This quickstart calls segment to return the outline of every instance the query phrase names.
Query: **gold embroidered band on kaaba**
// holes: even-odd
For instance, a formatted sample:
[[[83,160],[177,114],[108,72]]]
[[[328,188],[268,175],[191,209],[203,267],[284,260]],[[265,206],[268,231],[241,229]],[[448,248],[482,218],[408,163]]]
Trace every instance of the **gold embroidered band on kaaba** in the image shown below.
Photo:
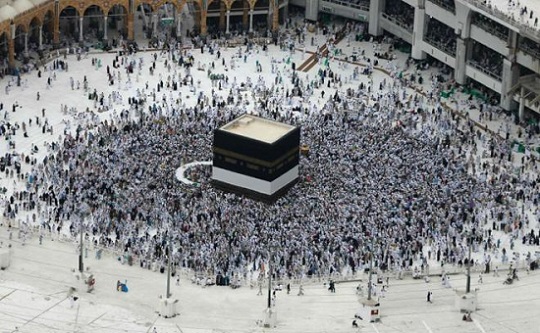
[[[299,152],[299,147],[295,147],[290,150],[279,158],[271,162],[255,158],[242,154],[237,153],[232,151],[217,147],[213,148],[214,153],[227,157],[238,160],[261,166],[268,168],[273,168],[281,163],[285,161],[288,162],[292,161]]]

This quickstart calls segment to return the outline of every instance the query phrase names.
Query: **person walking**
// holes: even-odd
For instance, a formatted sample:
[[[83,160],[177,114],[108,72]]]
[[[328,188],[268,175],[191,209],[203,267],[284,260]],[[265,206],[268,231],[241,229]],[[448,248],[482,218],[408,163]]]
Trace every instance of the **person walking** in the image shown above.
[[[428,291],[427,296],[427,302],[429,303],[433,303],[432,300],[432,292],[430,291]]]

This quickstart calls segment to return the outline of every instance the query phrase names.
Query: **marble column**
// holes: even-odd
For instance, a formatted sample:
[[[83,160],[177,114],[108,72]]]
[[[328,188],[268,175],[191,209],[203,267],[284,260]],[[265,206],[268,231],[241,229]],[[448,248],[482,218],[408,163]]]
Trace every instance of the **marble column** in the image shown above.
[[[500,105],[504,110],[510,111],[512,107],[513,96],[508,94],[508,92],[519,80],[519,66],[514,62],[508,59],[504,59],[503,64],[501,94],[501,98]]]
[[[14,67],[15,65],[15,42],[11,35],[8,38],[8,60],[10,67]]]
[[[106,40],[108,39],[108,17],[106,14],[103,18],[104,22],[103,21],[104,28],[103,26],[104,30],[104,35],[103,39]]]
[[[469,40],[462,39],[460,36],[456,40],[457,44],[456,51],[456,60],[455,69],[454,73],[456,82],[461,85],[466,84],[466,67],[469,50],[468,52],[468,48]]]
[[[182,33],[181,14],[181,12],[177,10],[176,13],[176,33],[177,37],[181,37]]]
[[[83,31],[84,17],[80,16],[82,17],[79,17],[79,41],[82,42],[83,40]]]
[[[227,10],[226,13],[226,34],[229,34],[230,32],[230,10]]]
[[[249,13],[249,32],[253,32],[253,21],[254,11],[252,8]]]
[[[43,27],[41,24],[39,27],[38,36],[38,40],[39,46],[38,44],[39,50],[41,50],[43,49],[43,43],[42,39],[43,31]]]
[[[427,55],[422,49],[422,44],[423,36],[425,32],[425,9],[415,8],[414,12],[413,31],[413,36],[411,54],[411,58],[418,60],[425,59]]]
[[[370,0],[369,23],[368,30],[369,34],[376,36],[382,35],[383,30],[380,26],[380,15],[383,10],[385,6],[385,0]]]
[[[519,101],[520,101],[519,108],[519,114],[518,112],[519,120],[522,121],[523,121],[525,117],[525,104],[524,95],[525,93],[524,88],[521,88],[520,96]]]
[[[157,36],[158,18],[157,12],[152,15],[152,37],[156,37]]]
[[[24,35],[24,56],[27,57],[28,55],[28,34],[29,36],[28,32],[25,32]]]

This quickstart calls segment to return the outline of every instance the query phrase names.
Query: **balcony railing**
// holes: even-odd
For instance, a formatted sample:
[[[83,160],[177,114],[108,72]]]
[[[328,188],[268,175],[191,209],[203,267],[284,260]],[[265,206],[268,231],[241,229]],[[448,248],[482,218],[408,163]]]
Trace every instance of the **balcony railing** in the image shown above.
[[[516,20],[506,12],[495,8],[491,5],[485,5],[482,1],[476,0],[462,0],[469,3],[476,7],[481,9],[490,14],[502,20],[507,22],[525,32],[534,37],[538,40],[540,40],[540,30],[531,26],[527,24],[523,24],[523,23]]]
[[[326,2],[335,4],[347,7],[349,7],[357,9],[364,11],[369,11],[370,6],[369,5],[369,1],[367,2],[353,3],[351,1],[337,0],[323,0],[323,2]]]
[[[382,17],[390,21],[404,29],[411,33],[413,33],[413,30],[414,26],[410,24],[404,23],[408,21],[408,20],[402,17],[395,16],[391,16],[385,13],[382,13]]]
[[[472,24],[477,26],[483,30],[495,36],[504,41],[508,38],[508,34],[504,34],[503,32],[498,30],[492,26],[487,22],[480,20],[476,20],[478,21],[473,21],[473,23]]]
[[[456,56],[456,48],[449,47],[449,43],[444,43],[437,40],[435,38],[428,35],[425,35],[423,40],[431,45],[444,52],[454,57]]]
[[[467,64],[474,68],[491,77],[499,81],[502,81],[502,77],[501,75],[487,69],[483,67],[478,63],[473,60],[469,60],[468,59]]]
[[[442,0],[428,0],[431,2],[437,5],[442,8],[455,14],[455,6],[453,7],[444,1]]]
[[[540,51],[539,49],[529,45],[525,43],[520,43],[519,45],[519,49],[525,53],[530,55],[534,57],[536,59],[540,59]]]

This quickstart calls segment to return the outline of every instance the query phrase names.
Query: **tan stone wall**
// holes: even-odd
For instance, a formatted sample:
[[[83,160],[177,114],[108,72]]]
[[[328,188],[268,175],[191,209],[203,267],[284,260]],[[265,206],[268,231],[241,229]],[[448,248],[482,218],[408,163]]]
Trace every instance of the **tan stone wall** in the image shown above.
[[[59,0],[58,12],[56,9],[54,0],[50,0],[36,7],[18,15],[13,20],[13,24],[24,31],[28,31],[33,20],[37,21],[38,26],[42,24],[48,11],[53,12],[54,35],[53,39],[55,43],[59,43],[59,14],[66,8],[71,7],[75,8],[80,16],[92,5],[97,5],[103,12],[107,16],[111,8],[116,5],[123,6],[127,13],[128,38],[133,38],[133,19],[135,14],[129,7],[129,0]],[[134,0],[134,11],[141,4],[148,4],[155,11],[165,4],[169,3],[174,5],[178,11],[181,11],[187,2],[193,2],[200,11],[200,15],[197,19],[196,25],[200,27],[200,34],[206,34],[207,5],[213,2],[223,2],[226,9],[230,9],[233,3],[247,1],[251,10],[255,5],[258,0],[181,0],[179,3],[174,0]],[[6,33],[10,41],[11,35],[10,21],[4,21],[0,23],[0,34]],[[274,18],[274,29],[278,19]],[[206,8],[202,5],[206,1]],[[9,59],[12,60],[11,54]]]

